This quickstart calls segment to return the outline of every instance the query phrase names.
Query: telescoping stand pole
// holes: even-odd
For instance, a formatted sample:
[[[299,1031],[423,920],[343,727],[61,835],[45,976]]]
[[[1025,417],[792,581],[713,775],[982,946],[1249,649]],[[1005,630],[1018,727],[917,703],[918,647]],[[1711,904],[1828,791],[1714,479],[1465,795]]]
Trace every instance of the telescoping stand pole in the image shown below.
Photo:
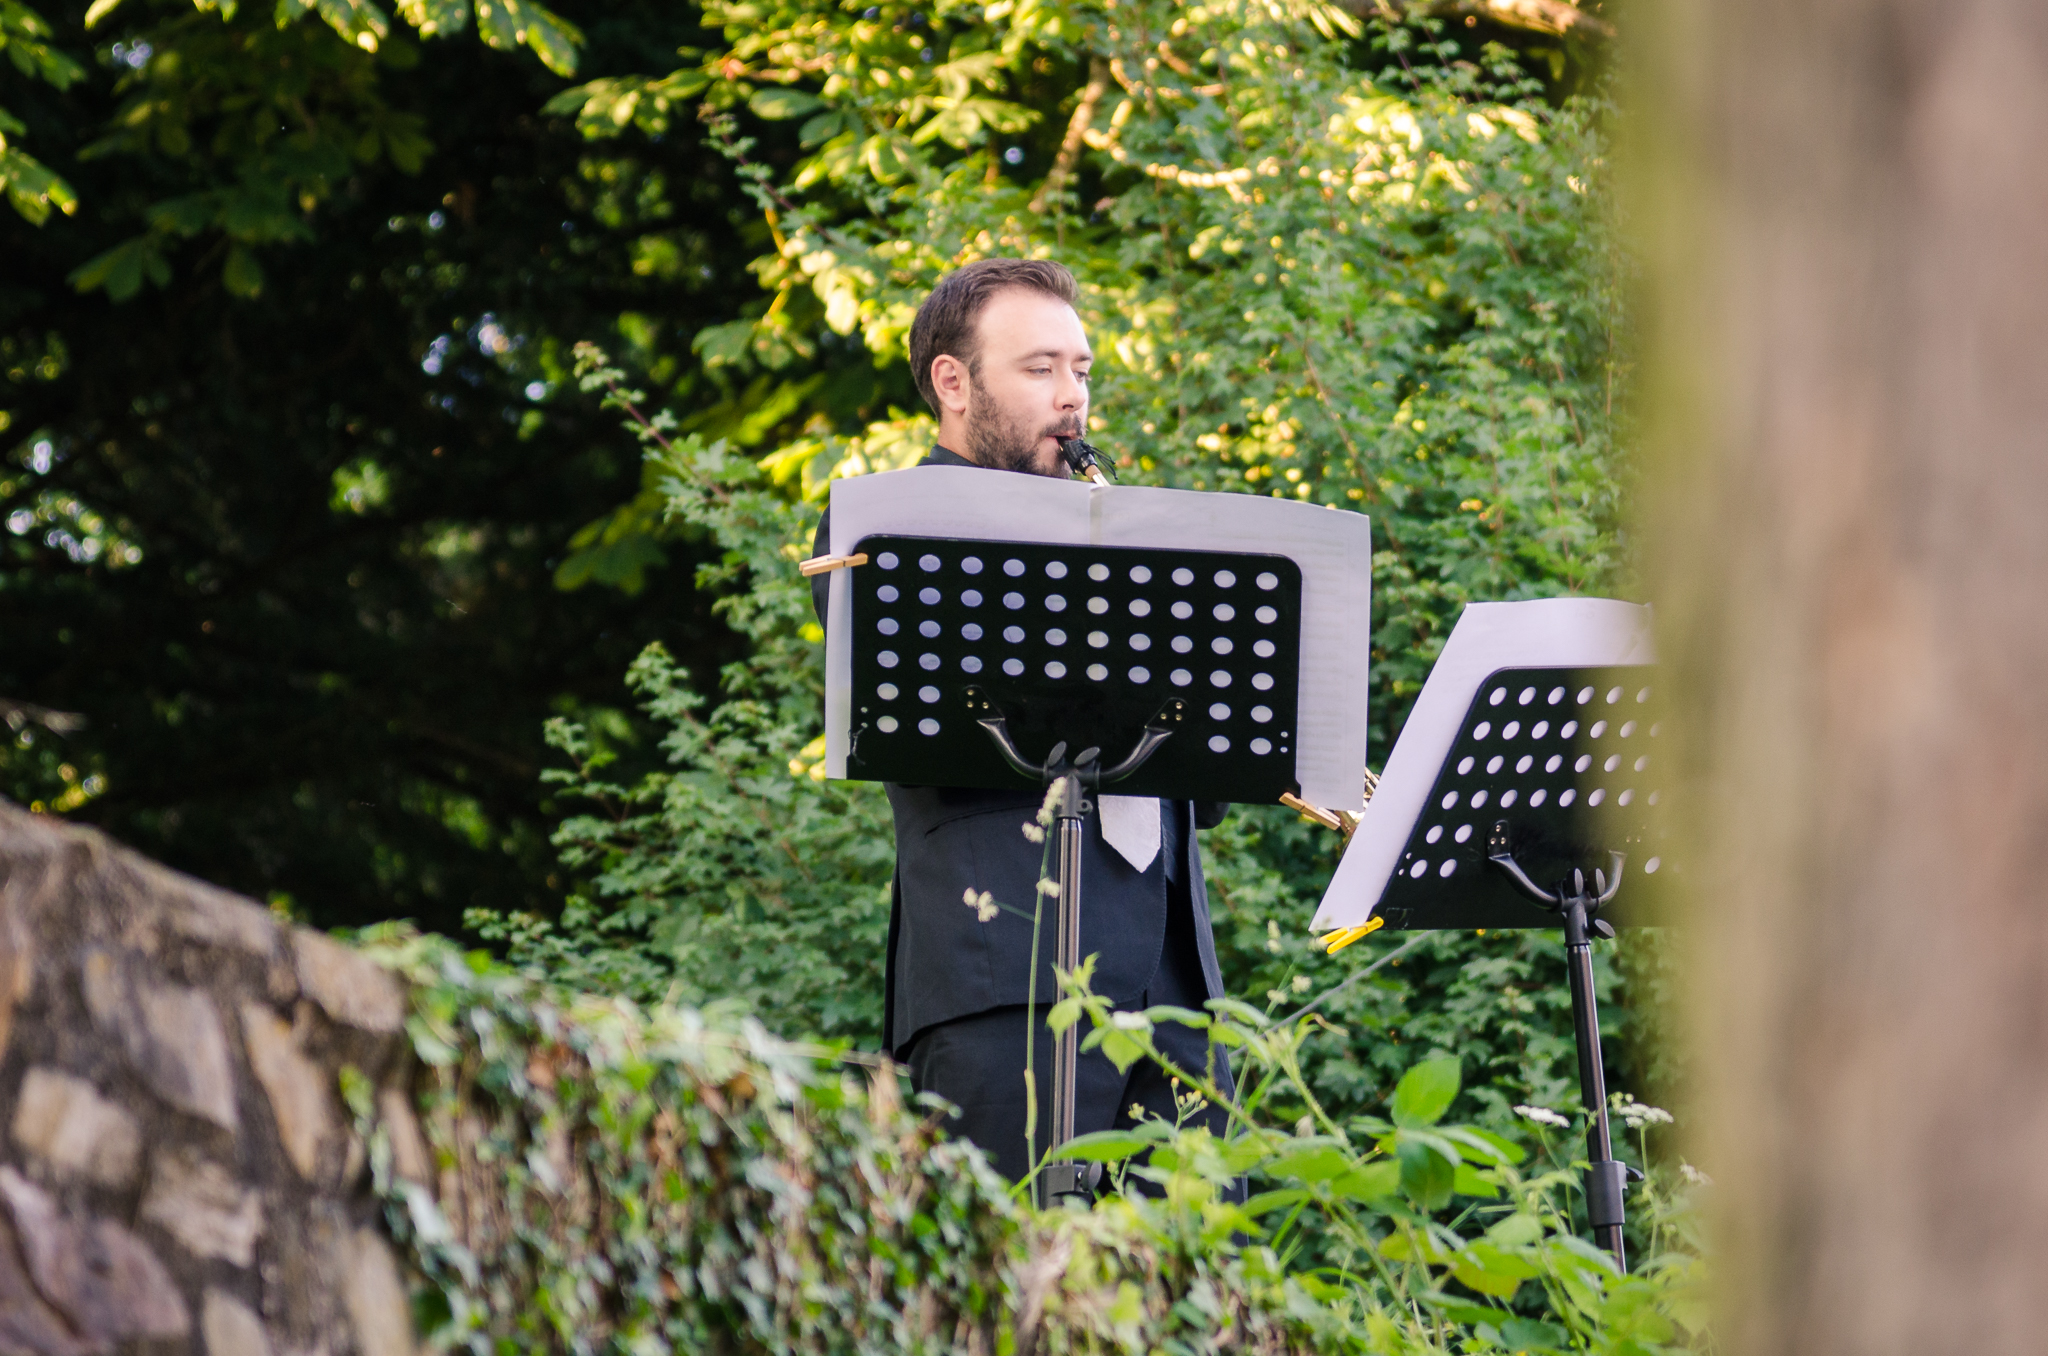
[[[1056,964],[1061,972],[1070,973],[1080,964],[1080,895],[1082,868],[1083,821],[1087,806],[1082,794],[1082,776],[1075,770],[1058,777],[1055,803],[1058,904],[1056,927]],[[1077,1063],[1080,1028],[1077,1022],[1055,1036],[1052,1096],[1052,1133],[1054,1149],[1074,1138]],[[1068,1196],[1083,1199],[1092,1195],[1091,1165],[1072,1162],[1052,1162],[1044,1172],[1044,1194],[1048,1205]]]
[[[1084,794],[1132,775],[1172,735],[1186,717],[1186,703],[1180,698],[1169,699],[1148,722],[1132,750],[1121,762],[1105,770],[1099,760],[1099,748],[1085,748],[1069,764],[1064,740],[1054,746],[1042,766],[1035,766],[1024,757],[1009,734],[1006,718],[979,688],[968,688],[969,708],[1012,768],[1022,774],[1040,777],[1042,785],[1055,787],[1057,913],[1054,963],[1068,974],[1080,965],[1080,901],[1084,820],[1092,808]],[[1075,1024],[1055,1037],[1052,1099],[1052,1151],[1074,1138],[1079,1031]],[[1100,1165],[1063,1161],[1050,1162],[1039,1178],[1042,1204],[1049,1205],[1066,1198],[1089,1200],[1101,1175]]]
[[[1626,1167],[1613,1156],[1591,954],[1591,937],[1613,938],[1614,927],[1596,915],[1618,893],[1625,857],[1620,853],[1610,853],[1611,881],[1604,872],[1595,871],[1593,887],[1589,891],[1583,870],[1573,869],[1569,880],[1554,894],[1535,886],[1513,857],[1506,821],[1495,824],[1489,844],[1489,859],[1512,879],[1519,890],[1536,902],[1561,913],[1567,942],[1567,961],[1583,1104],[1588,1112],[1588,1164],[1584,1186],[1589,1221],[1599,1245],[1612,1254],[1620,1271],[1627,1271],[1624,1240]]]

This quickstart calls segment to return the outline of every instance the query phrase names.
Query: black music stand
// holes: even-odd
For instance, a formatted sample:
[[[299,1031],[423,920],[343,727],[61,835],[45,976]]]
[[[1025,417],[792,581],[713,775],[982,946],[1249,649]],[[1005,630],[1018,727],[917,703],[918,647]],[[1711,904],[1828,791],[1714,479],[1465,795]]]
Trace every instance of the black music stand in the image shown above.
[[[1478,683],[1449,746],[1431,769],[1404,759],[1408,786],[1390,788],[1400,744],[1347,853],[1359,852],[1369,829],[1377,839],[1372,874],[1387,869],[1371,907],[1390,930],[1545,927],[1535,909],[1557,913],[1565,932],[1582,1099],[1590,1117],[1585,1188],[1589,1220],[1598,1239],[1624,1270],[1625,1166],[1613,1158],[1590,949],[1593,937],[1613,938],[1616,924],[1656,922],[1672,874],[1663,812],[1668,796],[1667,720],[1653,666],[1633,664],[1496,668]],[[1374,819],[1390,789],[1418,810],[1400,820]],[[1632,869],[1627,914],[1611,919],[1626,873]],[[1430,778],[1426,796],[1414,796],[1417,774]],[[1353,880],[1348,890],[1370,889],[1375,883]]]
[[[1162,798],[1271,802],[1298,789],[1295,773],[1302,574],[1286,555],[870,534],[858,540],[851,581],[852,691],[847,777],[926,785],[1010,790],[1058,785],[1056,965],[1069,973],[1079,965],[1082,825],[1096,790]],[[1056,1037],[1053,1077],[1053,1149],[1073,1138],[1077,1028]],[[1086,1196],[1093,1190],[1087,1164],[1055,1161],[1041,1180],[1044,1200]]]

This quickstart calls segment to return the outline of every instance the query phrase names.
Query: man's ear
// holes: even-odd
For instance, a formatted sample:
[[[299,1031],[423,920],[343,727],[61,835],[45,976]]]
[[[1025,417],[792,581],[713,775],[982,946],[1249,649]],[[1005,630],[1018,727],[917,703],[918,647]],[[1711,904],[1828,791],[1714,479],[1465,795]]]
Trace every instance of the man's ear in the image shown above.
[[[968,406],[969,375],[967,365],[951,354],[941,354],[933,358],[931,372],[932,385],[942,410],[957,415],[964,415]]]

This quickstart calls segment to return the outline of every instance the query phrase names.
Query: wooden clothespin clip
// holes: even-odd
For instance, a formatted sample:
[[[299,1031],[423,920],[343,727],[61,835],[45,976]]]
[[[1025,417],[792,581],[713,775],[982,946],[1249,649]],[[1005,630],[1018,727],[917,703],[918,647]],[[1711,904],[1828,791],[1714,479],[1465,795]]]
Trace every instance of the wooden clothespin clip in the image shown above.
[[[1282,793],[1280,803],[1296,811],[1306,818],[1343,834],[1347,841],[1356,828],[1360,818],[1356,815],[1345,811],[1334,811],[1313,805],[1289,793]]]
[[[855,567],[868,563],[869,557],[865,552],[846,556],[825,554],[799,562],[800,575],[808,578],[843,568]]]

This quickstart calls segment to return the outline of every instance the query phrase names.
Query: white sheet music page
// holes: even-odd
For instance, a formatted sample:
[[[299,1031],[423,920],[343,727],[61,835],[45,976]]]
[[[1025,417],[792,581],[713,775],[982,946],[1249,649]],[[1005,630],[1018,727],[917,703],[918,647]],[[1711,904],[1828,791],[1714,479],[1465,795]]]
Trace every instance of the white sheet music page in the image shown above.
[[[1355,810],[1362,804],[1366,748],[1366,694],[1370,660],[1370,525],[1365,515],[1270,497],[1089,483],[955,466],[923,466],[833,482],[830,552],[848,554],[862,537],[876,533],[1065,544],[1257,552],[1287,556],[1299,566],[1303,575],[1301,659],[1296,770],[1304,798],[1316,804]],[[851,627],[833,626],[827,641],[827,772],[844,777],[851,715]],[[831,575],[830,606],[834,618],[850,615],[849,570]]]
[[[1376,792],[1365,811],[1312,923],[1316,931],[1364,925],[1376,908],[1473,701],[1486,677],[1503,667],[1550,667],[1643,664],[1654,662],[1649,607],[1607,599],[1559,598],[1505,603],[1470,603],[1460,616],[1388,758]]]

